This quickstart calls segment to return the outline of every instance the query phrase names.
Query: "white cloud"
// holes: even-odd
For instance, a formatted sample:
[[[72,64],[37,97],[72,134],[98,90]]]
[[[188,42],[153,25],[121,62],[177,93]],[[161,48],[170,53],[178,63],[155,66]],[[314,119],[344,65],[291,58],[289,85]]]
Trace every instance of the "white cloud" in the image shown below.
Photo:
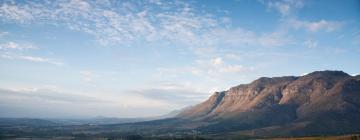
[[[18,54],[6,53],[2,53],[4,54],[0,54],[0,57],[5,59],[14,60],[22,60],[34,62],[47,63],[59,66],[62,66],[63,64],[62,62],[55,60],[47,58],[35,56],[24,55]]]
[[[196,75],[200,75],[208,77],[217,77],[219,78],[228,74],[246,72],[253,71],[254,69],[254,67],[250,66],[251,67],[246,67],[242,65],[238,64],[230,64],[223,61],[223,58],[219,57],[214,58],[209,60],[197,60],[196,62],[196,66],[193,66],[190,72]]]
[[[0,16],[4,20],[9,22],[24,23],[52,23],[66,26],[71,29],[85,32],[95,36],[99,43],[106,45],[117,44],[124,44],[135,41],[150,41],[163,40],[185,42],[195,39],[202,32],[217,26],[222,23],[210,15],[206,13],[197,12],[187,4],[181,1],[171,2],[142,1],[137,2],[133,1],[123,2],[112,1],[108,2],[101,2],[77,0],[62,0],[64,1],[42,2],[32,2],[26,1],[21,3],[1,1]],[[160,4],[163,6],[158,6]]]
[[[311,32],[315,32],[322,31],[331,32],[336,30],[340,28],[343,24],[342,22],[336,21],[331,21],[323,19],[316,21],[312,21],[300,20],[297,18],[296,11],[300,10],[301,9],[305,6],[305,1],[301,0],[274,0],[264,1],[260,0],[261,3],[266,4],[269,9],[274,9],[279,12],[282,16],[281,22],[282,21],[283,23],[283,21],[292,28],[299,29],[304,29]]]
[[[19,44],[15,42],[7,42],[9,43],[0,44],[0,50],[21,50],[32,49],[36,49],[38,48],[30,44]]]
[[[189,65],[169,68],[158,68],[156,73],[154,79],[174,80],[180,82],[184,82],[184,79],[190,78],[194,82],[200,82],[195,86],[202,87],[201,92],[208,92],[211,88],[215,86],[224,89],[229,88],[227,87],[233,85],[228,85],[229,79],[233,79],[235,78],[240,81],[247,80],[246,77],[249,73],[256,71],[256,66],[249,66],[243,65],[231,59],[226,58],[219,56],[218,57],[208,58],[199,58]]]
[[[220,57],[215,58],[210,60],[212,65],[214,66],[218,66],[223,64],[222,58]]]
[[[317,21],[309,22],[311,21],[302,21],[295,19],[290,19],[292,20],[288,20],[289,25],[294,28],[297,29],[304,29],[311,32],[325,31],[328,32],[336,31],[337,29],[341,28],[342,24],[343,24],[342,22],[334,21],[321,20]]]
[[[230,19],[224,17],[219,19],[210,14],[194,8],[185,2],[179,1],[172,2],[164,1],[144,1],[138,2],[130,1],[118,3],[113,1],[107,2],[99,2],[76,0],[65,0],[48,3],[46,2],[41,3],[31,2],[15,3],[1,2],[0,17],[4,20],[9,22],[24,23],[24,22],[31,23],[60,24],[74,30],[85,32],[94,36],[99,43],[105,45],[127,45],[141,41],[152,42],[161,41],[170,42],[177,45],[182,44],[186,46],[222,46],[226,45],[241,46],[247,45],[262,46],[282,46],[288,44],[290,39],[285,34],[276,32],[259,34],[240,28],[230,29]],[[14,15],[8,11],[9,7],[16,13],[27,13],[31,15],[18,16]]]
[[[241,65],[239,62],[234,63],[234,61],[226,61],[230,59],[224,58],[219,56],[208,59],[204,58],[198,59],[193,63],[189,65],[169,68],[159,68],[155,75],[154,79],[158,79],[171,81],[175,81],[178,83],[189,83],[190,86],[186,86],[181,89],[186,91],[177,90],[177,88],[165,88],[170,89],[174,92],[169,92],[172,93],[178,91],[179,94],[187,93],[192,92],[206,93],[207,96],[215,91],[225,90],[239,83],[246,82],[249,80],[247,76],[250,73],[256,73],[256,67],[252,66]],[[191,82],[186,81],[191,79]],[[169,95],[163,95],[166,96],[171,96]],[[152,87],[157,87],[156,85]],[[166,93],[166,89],[164,92]],[[216,89],[213,88],[216,87]]]
[[[40,57],[30,56],[21,56],[18,58],[25,60],[27,60],[35,62],[49,62],[49,59],[44,58]]]
[[[248,68],[241,65],[227,65],[225,66],[220,68],[219,71],[219,72],[230,73],[237,73],[241,72],[250,71],[255,70],[253,69],[255,68],[251,67]]]
[[[29,7],[19,7],[15,5],[11,5],[7,3],[2,3],[2,5],[0,7],[0,16],[5,18],[6,19],[15,20],[22,23],[33,19],[33,16],[31,12],[31,8]]]
[[[269,9],[274,9],[278,11],[282,16],[287,16],[292,15],[294,11],[303,7],[304,5],[304,1],[302,0],[271,0],[267,1],[259,1],[267,5]]]
[[[279,11],[282,15],[288,15],[290,12],[290,7],[289,5],[277,2],[273,3],[271,1],[268,6],[272,8],[274,8]]]
[[[43,63],[47,63],[59,66],[62,66],[63,64],[62,62],[54,59],[37,56],[27,55],[22,53],[26,53],[26,50],[38,49],[38,47],[33,45],[29,43],[23,43],[11,42],[11,41],[6,43],[0,44],[0,58],[12,60],[23,60],[27,61]]]
[[[333,22],[324,20],[319,20],[321,21],[315,22],[305,23],[306,28],[310,31],[311,31],[315,32],[320,30],[323,29],[329,32],[333,31],[337,29],[341,26],[341,23],[337,22]]]

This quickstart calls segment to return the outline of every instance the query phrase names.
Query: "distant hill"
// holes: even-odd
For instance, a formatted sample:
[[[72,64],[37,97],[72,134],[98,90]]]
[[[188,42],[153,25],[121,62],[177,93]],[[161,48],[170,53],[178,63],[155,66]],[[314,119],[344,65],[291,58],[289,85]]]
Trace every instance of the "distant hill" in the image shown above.
[[[209,99],[199,104],[182,111],[175,117],[196,124],[193,128],[205,133],[224,133],[233,132],[250,135],[274,136],[301,135],[336,134],[360,132],[360,80],[359,76],[352,76],[341,71],[317,71],[300,77],[290,76],[269,78],[265,77],[260,78],[248,84],[244,84],[233,87],[226,91],[218,92],[214,93]]]

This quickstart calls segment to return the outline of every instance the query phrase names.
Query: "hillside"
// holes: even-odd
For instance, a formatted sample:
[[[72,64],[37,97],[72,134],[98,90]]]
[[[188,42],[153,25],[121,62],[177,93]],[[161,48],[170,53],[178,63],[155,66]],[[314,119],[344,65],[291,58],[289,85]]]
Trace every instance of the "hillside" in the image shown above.
[[[201,103],[183,111],[178,114],[177,118],[188,120],[194,122],[206,122],[196,128],[202,132],[213,133],[240,131],[247,133],[246,131],[251,130],[251,134],[256,135],[297,135],[320,134],[345,133],[356,132],[360,132],[360,81],[359,76],[351,76],[341,71],[317,71],[306,75],[298,77],[292,76],[267,78],[265,77],[260,78],[248,84],[244,84],[233,87],[226,91],[214,93],[209,99]]]

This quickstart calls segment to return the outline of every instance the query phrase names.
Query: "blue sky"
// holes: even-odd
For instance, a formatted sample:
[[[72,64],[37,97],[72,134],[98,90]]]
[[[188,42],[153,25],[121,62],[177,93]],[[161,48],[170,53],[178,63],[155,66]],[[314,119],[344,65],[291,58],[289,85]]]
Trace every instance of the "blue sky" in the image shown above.
[[[197,103],[205,99],[215,91],[225,90],[233,86],[250,82],[260,77],[269,77],[289,75],[301,75],[318,70],[342,70],[353,75],[360,73],[360,2],[356,0],[288,0],[270,1],[266,0],[186,1],[166,1],[156,0],[122,1],[100,0],[84,1],[80,0],[38,1],[1,0],[0,5],[0,111],[1,117],[93,117],[97,116],[120,117],[137,117],[156,116]]]

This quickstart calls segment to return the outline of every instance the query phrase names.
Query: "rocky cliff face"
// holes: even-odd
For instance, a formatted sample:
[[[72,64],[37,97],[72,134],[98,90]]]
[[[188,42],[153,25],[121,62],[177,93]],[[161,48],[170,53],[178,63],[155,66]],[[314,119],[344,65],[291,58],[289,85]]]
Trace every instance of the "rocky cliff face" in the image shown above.
[[[292,129],[304,132],[310,131],[329,132],[344,128],[349,131],[360,131],[360,80],[359,76],[351,76],[341,71],[319,71],[298,77],[290,76],[286,77],[262,78],[256,80],[249,84],[245,84],[234,87],[226,91],[216,93],[204,102],[183,111],[176,117],[196,121],[218,122],[211,126],[205,126],[203,129],[212,128],[208,130],[222,129],[252,129],[264,127],[284,125],[293,125]]]

